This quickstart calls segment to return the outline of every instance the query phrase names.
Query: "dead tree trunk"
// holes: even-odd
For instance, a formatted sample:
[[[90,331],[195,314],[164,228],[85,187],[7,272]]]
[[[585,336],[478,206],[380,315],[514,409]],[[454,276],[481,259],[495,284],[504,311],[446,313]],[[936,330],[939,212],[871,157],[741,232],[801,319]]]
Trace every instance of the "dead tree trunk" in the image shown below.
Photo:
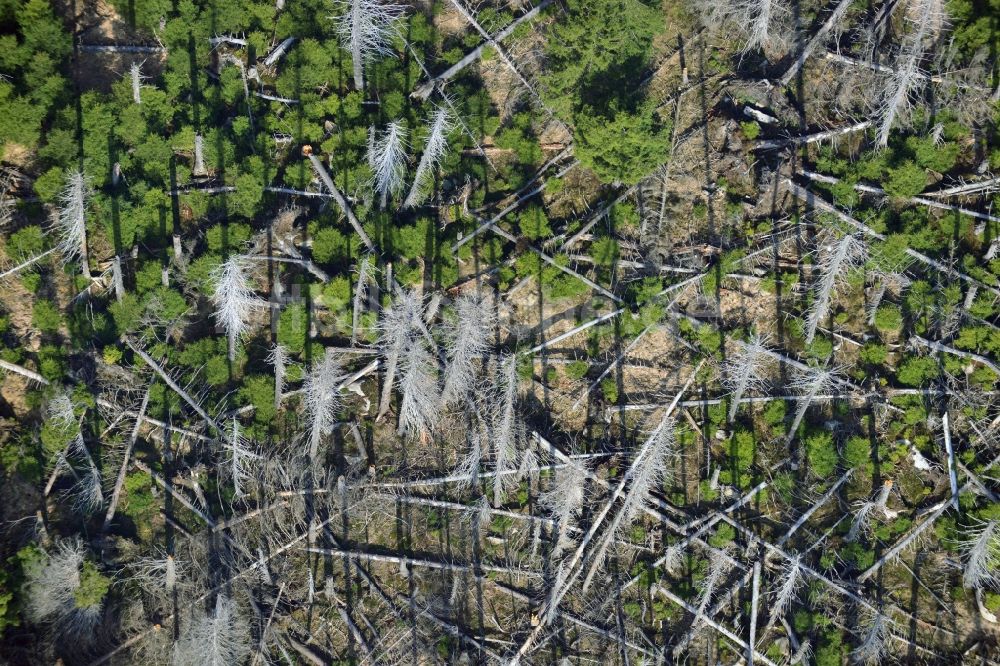
[[[786,177],[782,182],[782,186],[798,199],[822,211],[834,215],[843,222],[879,240],[885,240],[886,236],[853,218],[804,187],[798,185]],[[905,248],[906,254],[931,267],[951,277],[955,277],[968,283],[988,290],[994,294],[1000,297],[1000,289],[987,285],[976,279],[959,272],[948,266],[910,248]]]
[[[116,512],[117,506],[124,483],[132,450],[138,437],[138,435],[148,403],[150,395],[148,387],[144,395],[141,405],[137,414],[135,424],[124,453],[122,462],[112,494],[110,502],[107,510],[102,528],[102,533],[106,533]]]
[[[815,49],[821,45],[829,33],[841,20],[852,3],[852,0],[840,0],[828,18],[801,51],[780,80],[780,86],[785,87],[800,70]]]
[[[351,225],[368,250],[372,252],[376,250],[374,243],[364,230],[347,201],[340,191],[336,186],[320,160],[315,155],[311,154],[308,157],[315,171],[321,180],[330,192],[335,201],[344,213]]]
[[[359,91],[364,91],[364,77],[363,70],[364,62],[362,50],[362,36],[361,31],[358,27],[362,19],[362,15],[361,0],[351,0],[351,5],[350,10],[352,14],[352,24],[354,28],[351,32],[350,47],[351,45],[353,73],[355,89]]]
[[[225,431],[189,394],[174,381],[152,357],[135,342],[131,338],[125,337],[124,340],[126,344],[148,364],[175,393],[187,402],[204,421],[213,428],[221,435],[224,436]]]
[[[441,74],[427,80],[418,85],[410,95],[415,99],[425,101],[436,88],[444,85],[467,67],[478,60],[489,47],[500,42],[511,34],[522,24],[532,19],[542,10],[550,4],[553,0],[543,0],[538,5],[513,21],[492,38],[485,41],[464,57]]]

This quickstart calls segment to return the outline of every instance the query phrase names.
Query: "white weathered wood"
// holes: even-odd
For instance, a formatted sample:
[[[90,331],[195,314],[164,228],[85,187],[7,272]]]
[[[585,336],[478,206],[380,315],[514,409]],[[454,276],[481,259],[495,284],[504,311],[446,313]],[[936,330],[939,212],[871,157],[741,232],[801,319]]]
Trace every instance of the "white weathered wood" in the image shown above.
[[[885,240],[887,237],[848,215],[812,192],[787,178],[782,180],[782,186],[790,192],[793,196],[823,212],[829,213],[837,217],[841,221],[879,240]],[[976,279],[959,272],[907,246],[905,250],[906,254],[931,267],[943,273],[988,290],[1000,297],[1000,289],[988,285]]]
[[[327,171],[317,156],[310,154],[308,157],[316,173],[329,191],[335,201],[344,213],[353,228],[368,250],[372,252],[376,251],[375,246],[371,239],[364,230],[347,201],[335,184]]]
[[[50,382],[38,373],[13,363],[0,359],[0,368],[16,373],[40,384],[46,386],[50,385]]]
[[[873,121],[867,120],[847,126],[796,137],[791,137],[786,139],[766,140],[760,140],[753,144],[753,150],[770,150],[795,145],[805,145],[837,138],[852,133],[864,130],[872,126]]]
[[[183,388],[179,386],[159,364],[143,349],[134,341],[129,337],[125,337],[123,341],[148,364],[175,393],[187,402],[204,421],[222,435],[226,432]]]
[[[759,591],[760,585],[761,565],[760,561],[756,561],[753,567],[752,578],[753,576],[749,637],[747,645],[747,656],[748,666],[753,666],[755,653],[756,639],[757,618],[759,605]]]
[[[150,393],[148,387],[136,416],[135,423],[124,453],[123,458],[102,527],[102,534],[107,531],[115,515],[121,492],[123,487],[133,448],[137,440],[139,431],[148,405]]]
[[[4,279],[40,261],[46,257],[54,253],[58,248],[54,247],[34,257],[30,258],[7,270],[0,274],[0,280]]]
[[[801,51],[779,81],[782,87],[787,86],[803,66],[814,50],[820,46],[834,27],[840,22],[852,3],[852,0],[840,0],[826,20]]]
[[[491,38],[487,39],[456,63],[440,74],[417,85],[411,95],[414,99],[426,100],[435,88],[443,86],[467,67],[478,60],[487,49],[497,44],[514,32],[519,26],[533,18],[546,7],[551,4],[552,0],[542,0],[539,4],[517,18]]]
[[[955,454],[951,439],[949,413],[946,408],[941,418],[942,427],[948,462],[949,479],[953,505],[957,510],[959,506],[959,492]]]

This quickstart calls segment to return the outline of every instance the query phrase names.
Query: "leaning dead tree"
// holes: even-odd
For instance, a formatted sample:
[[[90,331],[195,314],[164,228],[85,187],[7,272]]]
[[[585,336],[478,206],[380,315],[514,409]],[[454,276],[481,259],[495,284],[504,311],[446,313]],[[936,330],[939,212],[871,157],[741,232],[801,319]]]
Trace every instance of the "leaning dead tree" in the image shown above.
[[[873,531],[871,522],[881,514],[887,521],[896,517],[898,513],[888,508],[888,500],[894,483],[891,479],[887,479],[880,490],[878,496],[874,499],[859,501],[854,504],[854,517],[846,538],[848,542],[856,541],[860,535],[870,536]]]
[[[857,648],[852,652],[852,656],[855,661],[866,666],[875,666],[880,663],[891,654],[892,623],[890,619],[881,612],[877,612],[862,626],[861,639]]]
[[[86,445],[80,425],[81,421],[74,412],[74,404],[68,394],[60,392],[51,399],[46,406],[46,414],[48,422],[55,427],[60,443],[65,447],[57,456],[54,467],[45,488],[45,495],[48,495],[61,471],[66,470],[74,477],[75,482],[66,494],[74,508],[80,513],[87,515],[103,507],[104,499],[101,475]],[[73,467],[71,462],[74,458],[83,463],[83,469],[79,472]]]
[[[539,620],[513,657],[510,663],[516,664],[529,653],[545,628],[555,617],[561,603],[582,572],[584,556],[608,517],[621,498],[626,497],[613,520],[612,534],[620,523],[633,520],[638,511],[646,508],[647,494],[655,480],[667,472],[668,457],[672,455],[674,438],[673,431],[675,424],[668,411],[637,453],[628,471],[623,477],[602,509],[593,519],[590,528],[582,538],[573,554],[561,563],[553,586],[538,614]],[[603,549],[602,540],[598,540],[596,548]],[[626,486],[631,486],[627,494]],[[606,531],[605,538],[609,538]]]
[[[364,89],[364,65],[378,56],[391,55],[393,39],[398,36],[397,21],[405,10],[405,6],[381,0],[337,0],[341,13],[337,19],[337,30],[340,37],[342,46],[352,54],[353,73],[356,90]]]
[[[257,296],[252,288],[248,275],[249,263],[245,256],[233,255],[213,270],[211,276],[214,286],[212,301],[215,306],[214,316],[218,325],[227,333],[229,361],[235,361],[236,344],[249,328],[251,317],[255,310],[266,307],[266,302]]]
[[[549,515],[555,520],[558,534],[551,556],[556,557],[573,544],[570,529],[573,523],[583,508],[585,497],[585,485],[589,474],[583,462],[568,459],[567,465],[555,471],[554,481],[540,498],[540,503],[549,511]]]
[[[149,400],[150,392],[147,388],[138,411],[135,423],[125,449],[122,462],[102,526],[102,533],[106,533],[115,515],[119,499],[123,488],[132,451],[137,441]]]
[[[145,77],[142,75],[140,63],[137,62],[132,64],[129,71],[130,81],[132,91],[133,101],[136,104],[141,104],[141,93],[142,81]]]
[[[492,408],[490,432],[495,470],[497,474],[493,486],[493,504],[499,507],[503,503],[507,493],[513,488],[517,480],[507,474],[517,468],[518,443],[521,427],[516,415],[516,403],[518,391],[517,356],[511,355],[498,360],[497,380],[492,390],[491,402]]]
[[[288,350],[283,346],[279,344],[275,344],[271,349],[266,359],[274,367],[274,403],[275,409],[280,408],[285,386],[288,361],[289,357]]]
[[[758,50],[768,50],[783,49],[787,40],[784,23],[792,15],[784,0],[730,0],[723,2],[699,4],[699,9],[704,12],[703,23],[711,30],[726,26],[734,30],[739,34],[743,52]]]
[[[370,289],[378,287],[374,277],[375,267],[374,256],[368,254],[360,259],[358,264],[357,277],[353,297],[351,345],[357,344],[358,335],[361,325],[361,315],[366,307],[369,296]]]
[[[806,321],[805,340],[807,344],[811,343],[821,322],[827,317],[835,287],[843,282],[845,276],[850,270],[859,266],[864,260],[866,253],[865,245],[853,234],[847,234],[835,243],[822,248],[818,265],[819,274],[812,304]]]
[[[878,129],[877,144],[883,147],[887,145],[891,131],[899,119],[909,110],[915,90],[925,79],[920,67],[922,61],[930,43],[937,39],[948,19],[943,0],[916,0],[906,6],[906,22],[912,31],[905,36],[896,60],[897,64],[895,70],[889,78],[879,110],[881,121]]]
[[[973,589],[989,588],[994,589],[1000,587],[1000,521],[992,520],[975,522],[969,534],[962,544],[962,549],[965,556],[965,565],[963,573],[963,582],[966,588]]]
[[[454,127],[450,112],[443,106],[435,109],[432,115],[423,152],[415,174],[411,188],[403,204],[403,208],[408,208],[416,206],[423,202],[428,193],[429,182],[433,177],[433,172],[444,155],[447,148],[447,137]]]
[[[780,185],[801,201],[823,212],[834,215],[842,222],[857,229],[864,235],[884,241],[888,237],[869,226],[851,217],[835,206],[818,197],[810,190],[797,184],[789,178],[783,178]],[[946,275],[961,280],[970,285],[974,285],[982,289],[987,290],[1000,297],[1000,288],[990,285],[957,270],[953,266],[945,264],[909,247],[905,247],[905,253],[917,261]]]
[[[305,405],[308,416],[309,429],[308,436],[310,461],[318,461],[319,450],[324,438],[332,432],[342,402],[341,385],[346,376],[336,352],[329,349],[324,352],[323,359],[315,366],[307,377],[304,385]]]
[[[369,184],[380,199],[381,208],[385,208],[389,196],[395,196],[402,190],[406,172],[407,130],[402,123],[395,121],[389,123],[380,137],[373,139],[369,153],[369,162],[373,173]],[[374,126],[370,131],[374,138],[375,132]]]
[[[583,592],[588,590],[596,574],[601,568],[610,545],[622,536],[632,525],[646,506],[650,493],[659,488],[672,477],[672,470],[676,453],[676,443],[674,433],[676,425],[672,417],[666,416],[644,445],[641,453],[641,463],[636,459],[625,476],[630,486],[623,499],[621,508],[616,516],[608,526],[595,552],[591,554],[590,560],[591,564],[582,585]]]
[[[755,333],[748,342],[737,342],[737,348],[733,354],[727,358],[723,373],[723,381],[727,389],[731,391],[729,417],[730,422],[734,420],[743,397],[747,391],[757,391],[762,392],[767,386],[767,381],[763,373],[768,360],[767,349],[768,341],[766,337]]]
[[[88,566],[93,567],[86,559],[86,546],[77,538],[61,540],[46,553],[42,553],[41,561],[26,571],[26,602],[25,615],[30,621],[48,626],[59,640],[72,642],[80,647],[88,646],[94,642],[96,630],[103,619],[105,609],[103,600],[99,599],[95,602],[80,594],[82,577]]]
[[[89,199],[92,193],[90,186],[82,171],[73,171],[68,175],[66,184],[59,196],[60,207],[56,225],[59,238],[57,248],[65,264],[78,259],[83,275],[89,281],[93,279],[90,272],[86,225],[86,212]]]
[[[221,593],[216,598],[214,611],[200,615],[192,619],[189,626],[174,646],[173,662],[179,666],[226,666],[232,664],[241,663],[250,650],[251,640],[245,621],[239,616],[235,602]]]
[[[471,294],[461,295],[456,301],[454,317],[448,325],[446,333],[447,339],[446,345],[448,364],[445,370],[442,400],[446,403],[457,403],[468,399],[474,391],[477,377],[477,368],[488,351],[489,339],[493,326],[493,309],[485,300]]]
[[[437,371],[437,361],[434,350],[420,329],[411,327],[403,342],[399,359],[399,371],[397,384],[400,394],[400,399],[398,415],[399,423],[398,430],[400,434],[423,439],[432,432],[440,418],[442,408]]]
[[[836,383],[842,371],[840,367],[826,368],[812,367],[799,371],[792,381],[792,386],[803,397],[798,401],[795,414],[787,432],[786,441],[790,443],[796,436],[797,431],[809,407],[817,396],[825,392]]]

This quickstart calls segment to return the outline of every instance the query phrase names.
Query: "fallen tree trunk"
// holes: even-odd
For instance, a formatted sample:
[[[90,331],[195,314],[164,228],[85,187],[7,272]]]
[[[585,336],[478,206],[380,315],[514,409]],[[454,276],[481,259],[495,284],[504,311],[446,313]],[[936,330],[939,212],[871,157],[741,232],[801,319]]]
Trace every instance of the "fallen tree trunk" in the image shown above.
[[[815,49],[820,46],[830,32],[841,20],[848,9],[852,4],[852,0],[840,0],[827,19],[808,42],[779,81],[781,86],[785,87],[800,70]]]
[[[467,67],[478,60],[482,56],[486,49],[497,44],[514,32],[520,25],[532,19],[543,9],[552,3],[552,0],[543,0],[538,5],[513,21],[506,27],[496,34],[493,38],[489,38],[456,63],[440,74],[418,85],[411,94],[412,98],[426,101],[435,88],[444,85]]]
[[[879,240],[885,240],[886,236],[846,214],[816,195],[808,189],[798,185],[786,177],[782,182],[782,186],[790,192],[794,197],[819,210],[834,215],[841,221]],[[931,267],[951,277],[955,277],[968,283],[988,290],[1000,297],[1000,289],[986,284],[976,279],[963,274],[907,246],[905,250],[906,254]]]
[[[364,230],[354,214],[346,199],[334,183],[332,179],[317,156],[310,154],[308,157],[315,171],[347,218],[349,222],[363,243],[370,252],[375,252],[376,248],[373,242]]]
[[[139,432],[148,403],[150,395],[150,391],[148,387],[144,395],[142,402],[136,417],[135,425],[133,429],[124,453],[122,464],[120,468],[109,505],[107,510],[102,528],[102,533],[107,532],[109,526],[115,515],[121,491],[123,487],[129,463],[132,450],[137,440]]]
[[[974,211],[958,206],[948,204],[918,196],[902,198],[904,201],[942,210],[946,210],[989,222],[1000,223],[1000,217]],[[841,179],[807,170],[799,169],[799,174],[813,181],[836,185]],[[874,186],[858,183],[851,186],[858,192],[873,194],[886,197],[890,196],[884,189]]]

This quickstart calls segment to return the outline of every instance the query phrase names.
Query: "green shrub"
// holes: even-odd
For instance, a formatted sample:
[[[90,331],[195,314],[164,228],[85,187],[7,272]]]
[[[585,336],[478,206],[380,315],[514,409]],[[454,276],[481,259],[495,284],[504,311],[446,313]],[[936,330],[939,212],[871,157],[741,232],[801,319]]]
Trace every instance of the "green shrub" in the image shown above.
[[[937,377],[939,373],[937,362],[933,358],[927,357],[910,356],[900,366],[896,376],[898,381],[902,384],[907,386],[918,387]]]
[[[600,267],[612,267],[617,260],[619,248],[616,240],[609,237],[602,237],[595,240],[591,246],[591,251],[595,264]]]
[[[6,241],[6,252],[9,258],[26,260],[41,253],[46,248],[45,236],[40,226],[31,225],[10,234]]]
[[[833,473],[838,462],[838,457],[832,434],[826,431],[818,431],[806,438],[804,443],[811,471],[818,477],[824,479],[829,478]]]
[[[543,208],[536,205],[531,205],[524,210],[519,216],[519,227],[522,235],[533,241],[550,237],[552,232],[548,219]]]
[[[2,638],[5,632],[8,627],[15,627],[19,625],[19,619],[16,609],[14,593],[8,582],[9,578],[7,573],[4,569],[0,569],[0,638]]]
[[[120,336],[132,331],[140,321],[142,316],[142,308],[134,294],[127,292],[122,300],[113,302],[109,307],[115,329],[116,334]]]
[[[859,358],[861,362],[870,365],[881,365],[886,361],[888,354],[887,346],[870,342],[863,345],[859,352]]]
[[[101,574],[94,563],[88,560],[83,563],[80,574],[80,586],[74,591],[74,598],[76,607],[84,609],[98,606],[103,600],[110,587],[111,582],[110,578]]]
[[[739,470],[745,470],[749,468],[753,461],[755,453],[756,443],[754,435],[750,430],[740,429],[735,431],[729,446],[730,463]]]
[[[927,176],[924,169],[912,161],[907,161],[898,167],[890,169],[888,178],[883,185],[886,192],[893,197],[902,198],[914,197],[919,194],[926,188]]]
[[[249,225],[240,223],[230,223],[226,224],[218,224],[211,227],[205,232],[206,240],[209,251],[219,253],[224,251],[232,253],[238,250],[252,236],[252,230]]]
[[[333,278],[323,287],[322,294],[322,299],[323,303],[331,312],[336,313],[343,311],[352,303],[352,292],[350,280],[346,275],[340,275]]]
[[[317,263],[328,264],[345,260],[350,256],[350,245],[347,237],[337,229],[332,227],[325,227],[318,230],[312,238],[312,257]]]
[[[736,534],[735,528],[727,523],[721,523],[716,529],[715,533],[708,539],[708,543],[715,548],[721,548],[732,542],[735,538]]]
[[[39,329],[42,333],[57,333],[61,325],[61,315],[57,307],[51,301],[43,299],[37,299],[33,309],[32,321],[35,327]]]
[[[38,352],[38,369],[40,374],[50,381],[61,381],[65,375],[67,368],[67,359],[65,353],[61,347],[54,345],[42,345]]]
[[[844,560],[853,565],[856,570],[863,571],[869,568],[875,562],[875,553],[869,550],[859,543],[855,542],[846,544],[842,549],[841,554]]]
[[[306,309],[303,305],[295,303],[288,306],[284,309],[279,317],[278,330],[278,342],[286,348],[291,354],[298,354],[304,351],[308,334],[308,321]]]
[[[761,413],[761,416],[766,423],[773,428],[783,427],[786,416],[786,405],[784,401],[780,400],[769,401]]]
[[[906,144],[913,151],[917,162],[921,167],[940,173],[946,173],[953,168],[962,150],[958,143],[944,142],[939,145],[930,137],[908,137]]]
[[[565,370],[567,377],[574,381],[582,379],[586,375],[589,370],[589,365],[586,361],[580,360],[573,360],[565,366]]]
[[[837,630],[831,630],[823,633],[823,639],[815,653],[815,666],[841,666],[843,659],[843,643],[841,633]]]
[[[274,403],[275,398],[274,391],[274,378],[264,375],[252,375],[245,378],[239,393],[243,401],[254,406],[254,420],[262,424],[270,424],[277,413]]]
[[[847,466],[853,469],[863,468],[870,466],[871,450],[871,446],[869,440],[863,437],[854,436],[848,439],[845,444],[844,451],[844,459]]]
[[[745,138],[752,141],[758,138],[760,134],[760,125],[755,121],[742,121],[739,123],[742,132]]]
[[[897,333],[902,329],[903,321],[902,313],[899,307],[893,304],[883,304],[876,311],[874,321],[875,328],[881,333]]]
[[[619,396],[616,379],[612,378],[607,378],[601,381],[600,386],[605,399],[612,404],[617,404]]]

